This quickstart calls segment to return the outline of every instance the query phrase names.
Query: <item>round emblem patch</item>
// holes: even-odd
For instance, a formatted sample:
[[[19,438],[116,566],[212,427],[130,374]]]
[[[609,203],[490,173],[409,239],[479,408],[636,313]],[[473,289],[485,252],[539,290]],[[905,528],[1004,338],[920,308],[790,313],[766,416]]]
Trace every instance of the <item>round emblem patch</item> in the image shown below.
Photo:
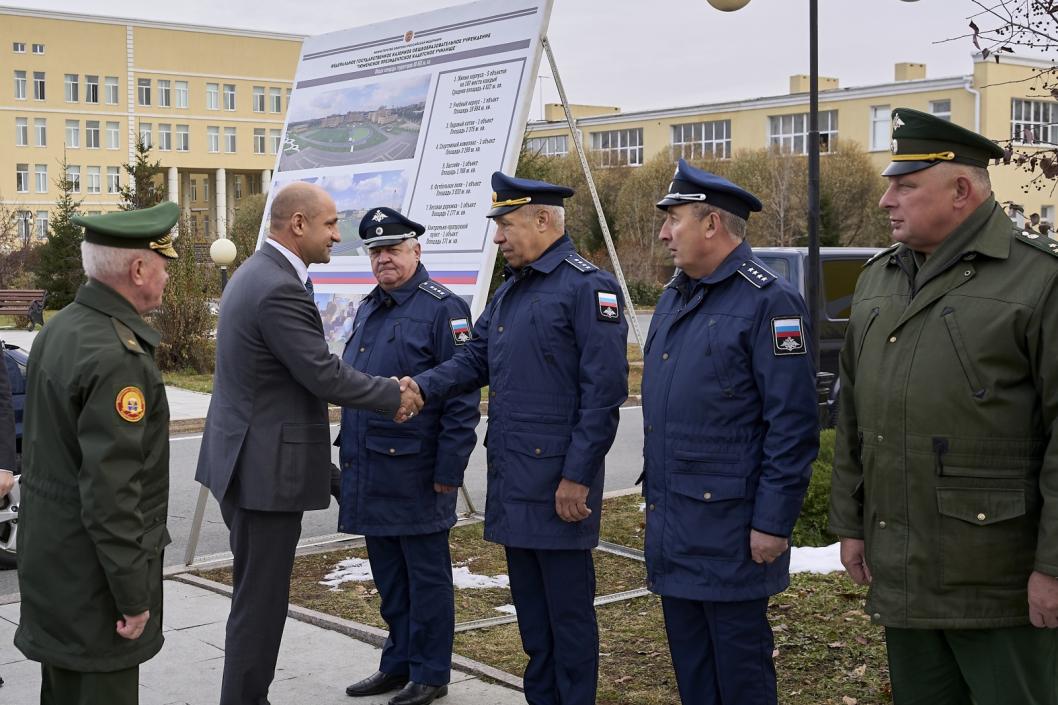
[[[146,406],[144,396],[142,392],[139,388],[132,386],[123,388],[118,394],[116,401],[116,409],[119,416],[127,422],[134,423],[142,419],[146,411]]]
[[[377,227],[376,227],[375,231],[376,235],[382,235],[384,231],[382,227],[381,226]]]

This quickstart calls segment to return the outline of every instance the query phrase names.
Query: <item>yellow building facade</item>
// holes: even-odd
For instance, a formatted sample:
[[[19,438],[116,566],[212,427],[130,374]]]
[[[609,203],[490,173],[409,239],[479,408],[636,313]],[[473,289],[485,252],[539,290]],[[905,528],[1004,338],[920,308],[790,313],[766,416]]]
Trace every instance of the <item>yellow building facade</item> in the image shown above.
[[[1042,147],[1058,145],[1058,103],[1037,76],[1052,65],[1046,61],[1004,56],[998,64],[992,59],[974,58],[970,74],[941,78],[928,78],[924,63],[895,63],[892,83],[842,89],[837,78],[820,78],[820,149],[825,153],[836,140],[856,142],[868,151],[880,172],[889,161],[892,108],[907,107],[936,114],[987,136],[1005,146],[1010,141],[1016,152],[1038,152]],[[808,76],[790,76],[789,94],[711,104],[623,113],[613,106],[575,106],[574,115],[585,148],[596,152],[602,164],[641,164],[660,153],[691,158],[706,155],[728,158],[738,151],[777,145],[795,153],[807,153]],[[1038,212],[1043,219],[1054,225],[1058,193],[1052,193],[1050,180],[1041,190],[1029,183],[1033,175],[1012,164],[989,167],[997,200],[1022,205],[1025,215]],[[531,122],[527,129],[527,148],[546,155],[564,155],[574,149],[561,105],[546,105],[543,121]]]
[[[64,159],[83,213],[102,212],[118,208],[118,189],[128,181],[124,166],[134,160],[137,137],[152,147],[151,160],[160,162],[165,171],[170,199],[180,204],[197,232],[211,238],[224,234],[240,199],[268,188],[280,143],[286,109],[300,52],[302,36],[0,7],[0,109],[0,206],[15,217],[20,234],[45,238],[49,211],[54,208]]]

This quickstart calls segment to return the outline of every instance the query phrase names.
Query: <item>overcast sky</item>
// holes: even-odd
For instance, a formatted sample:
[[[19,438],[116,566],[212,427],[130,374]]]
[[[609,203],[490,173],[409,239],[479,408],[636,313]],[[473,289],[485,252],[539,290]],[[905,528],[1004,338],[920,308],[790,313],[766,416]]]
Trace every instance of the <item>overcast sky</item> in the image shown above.
[[[741,12],[719,13],[704,0],[555,0],[548,34],[571,102],[621,106],[625,110],[658,108],[787,93],[789,75],[808,72],[808,0],[752,0]],[[967,33],[968,18],[982,10],[973,0],[820,0],[820,75],[838,77],[843,88],[892,81],[894,62],[925,62],[929,78],[970,74],[972,46],[968,38],[944,41]],[[457,0],[186,0],[168,4],[129,0],[22,0],[17,6],[79,13],[310,34],[332,31],[459,4]],[[552,79],[540,79],[544,102],[558,100]],[[539,95],[534,100],[531,117],[539,117]],[[544,59],[540,73],[551,75]],[[989,25],[987,18],[978,18],[978,24]]]

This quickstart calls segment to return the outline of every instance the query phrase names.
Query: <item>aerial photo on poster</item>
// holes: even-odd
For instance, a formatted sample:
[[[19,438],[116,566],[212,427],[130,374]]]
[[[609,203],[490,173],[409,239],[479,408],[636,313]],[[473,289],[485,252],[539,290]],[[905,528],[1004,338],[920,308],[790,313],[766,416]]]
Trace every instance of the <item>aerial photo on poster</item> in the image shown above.
[[[356,311],[362,296],[358,295],[344,295],[328,293],[314,295],[314,300],[320,313],[328,346],[331,352],[339,356],[343,354],[345,344],[351,334]]]
[[[291,101],[288,124],[279,165],[279,171],[286,171],[408,159],[414,158],[430,82],[429,74],[403,78],[397,78],[365,85],[347,85],[339,89],[320,92],[298,90]]]

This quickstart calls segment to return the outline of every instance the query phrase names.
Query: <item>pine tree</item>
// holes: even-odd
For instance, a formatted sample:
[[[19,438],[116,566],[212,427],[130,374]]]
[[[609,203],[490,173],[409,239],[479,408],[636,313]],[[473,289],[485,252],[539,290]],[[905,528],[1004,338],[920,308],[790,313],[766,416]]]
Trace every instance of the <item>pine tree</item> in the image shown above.
[[[39,257],[35,272],[36,287],[47,291],[47,308],[59,309],[72,302],[77,290],[84,280],[80,248],[82,237],[82,229],[71,222],[72,217],[78,215],[82,201],[73,199],[74,185],[67,175],[67,165],[65,155],[61,163],[61,177],[54,181],[61,192],[50,217],[48,239],[39,249]]]
[[[119,193],[121,201],[119,207],[123,210],[134,210],[151,207],[163,201],[168,197],[166,181],[160,177],[164,171],[159,161],[150,162],[150,147],[146,146],[142,140],[138,139],[136,145],[136,157],[133,163],[125,164],[124,168],[129,178],[126,184],[120,188]]]

